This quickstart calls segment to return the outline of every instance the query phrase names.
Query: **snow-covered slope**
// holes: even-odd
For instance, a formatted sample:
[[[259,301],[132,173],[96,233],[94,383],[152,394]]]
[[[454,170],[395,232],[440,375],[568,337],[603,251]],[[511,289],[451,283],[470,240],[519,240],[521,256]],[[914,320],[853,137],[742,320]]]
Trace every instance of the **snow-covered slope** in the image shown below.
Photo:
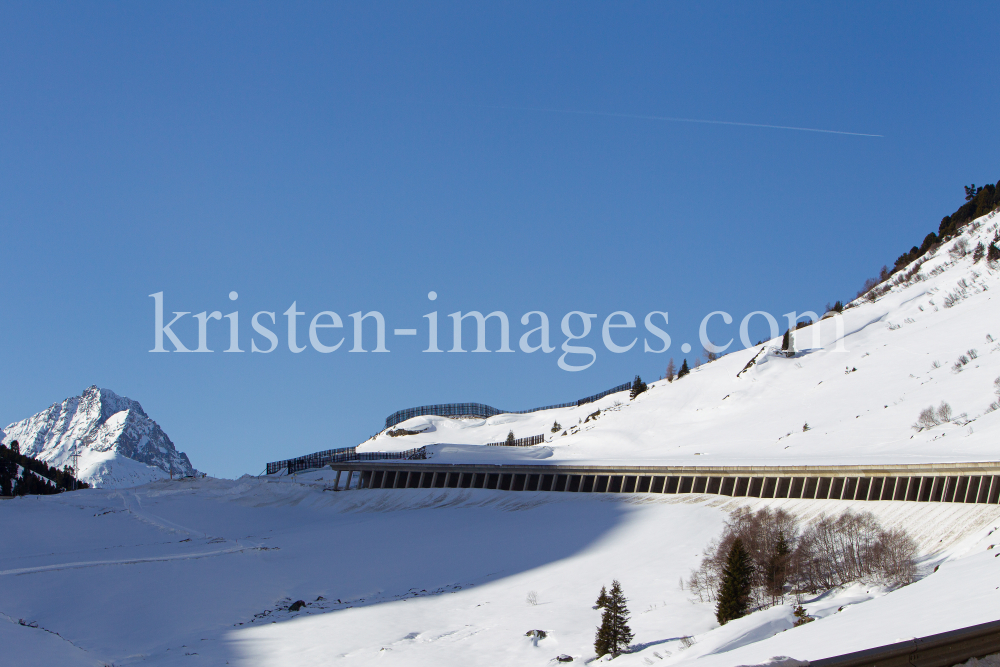
[[[630,602],[635,652],[613,661],[624,665],[697,664],[726,666],[756,664],[776,654],[813,659],[994,619],[1000,596],[1000,559],[995,558],[1000,512],[998,506],[932,503],[771,500],[692,495],[644,496],[447,489],[326,492],[333,474],[328,470],[299,474],[298,479],[166,480],[127,490],[103,489],[0,501],[0,526],[6,542],[0,556],[0,655],[17,655],[21,666],[117,665],[287,667],[394,665],[410,667],[545,666],[564,653],[580,664],[594,657],[593,640],[600,613],[592,608],[601,586],[619,579]],[[892,593],[872,586],[852,586],[803,603],[819,621],[792,630],[791,605],[766,610],[719,628],[712,603],[696,601],[678,582],[689,574],[732,510],[780,506],[805,521],[849,509],[874,512],[884,526],[909,530],[920,546],[922,581]],[[524,634],[536,628],[548,634],[537,643]],[[299,611],[288,610],[297,599],[308,603]],[[684,636],[694,636],[695,645],[684,649]]]
[[[873,302],[860,300],[838,317],[795,331],[796,354],[790,358],[777,354],[781,338],[769,341],[755,364],[743,374],[739,372],[762,348],[740,350],[698,368],[680,381],[650,383],[650,390],[632,402],[624,391],[583,406],[518,415],[506,414],[479,421],[417,416],[398,427],[423,432],[398,438],[382,434],[360,446],[362,450],[399,450],[432,443],[473,444],[502,441],[511,429],[517,437],[546,434],[546,462],[613,462],[623,464],[729,465],[746,464],[849,464],[997,460],[1000,435],[1000,411],[989,410],[997,399],[994,382],[1000,375],[1000,270],[982,260],[974,264],[971,251],[979,241],[988,246],[997,232],[997,216],[971,223],[963,235],[940,248],[921,265],[918,278],[897,285]],[[912,428],[923,409],[948,402],[954,415],[951,421],[919,432]],[[475,460],[481,453],[475,448],[434,448],[437,459]],[[738,335],[738,319],[727,329],[715,318],[714,341],[719,344]],[[510,457],[539,458],[538,447],[505,453]],[[958,244],[967,244],[968,254],[953,252]],[[564,429],[550,434],[554,421]],[[600,417],[586,421],[599,408]]]
[[[143,410],[139,403],[108,390],[90,386],[79,396],[69,398],[35,415],[6,427],[3,440],[6,445],[17,439],[23,452],[57,467],[72,465],[73,444],[78,441],[80,479],[98,487],[124,487],[142,484],[169,476],[171,471],[176,475],[194,474],[194,469],[185,453],[178,452],[166,434]]]

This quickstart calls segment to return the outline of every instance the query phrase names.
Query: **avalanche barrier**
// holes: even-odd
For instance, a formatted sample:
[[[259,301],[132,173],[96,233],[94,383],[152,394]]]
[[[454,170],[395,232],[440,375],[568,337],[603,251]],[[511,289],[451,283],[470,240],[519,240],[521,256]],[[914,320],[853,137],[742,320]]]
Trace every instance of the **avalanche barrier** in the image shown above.
[[[737,497],[929,502],[1000,503],[1000,462],[945,463],[853,466],[674,466],[580,466],[547,464],[443,464],[425,460],[338,461],[328,466],[338,473],[331,490],[364,489],[409,489],[448,488],[581,493],[706,494]]]

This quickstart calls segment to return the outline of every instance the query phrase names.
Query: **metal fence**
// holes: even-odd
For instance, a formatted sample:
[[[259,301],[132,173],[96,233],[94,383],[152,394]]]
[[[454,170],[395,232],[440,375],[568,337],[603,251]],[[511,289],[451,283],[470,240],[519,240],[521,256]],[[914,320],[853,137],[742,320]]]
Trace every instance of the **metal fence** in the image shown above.
[[[544,442],[544,435],[534,435],[536,436],[531,436],[514,440],[509,442],[508,441],[488,443],[486,446],[507,446],[524,447],[537,445]]]
[[[630,390],[633,382],[628,382],[602,392],[569,403],[557,404],[517,411],[501,410],[481,403],[455,403],[421,406],[398,411],[386,418],[385,429],[390,428],[413,417],[430,415],[455,418],[462,417],[487,418],[501,414],[524,414],[551,409],[580,406],[597,400],[613,393]]]
[[[357,452],[357,446],[337,449],[326,450],[295,458],[267,463],[266,474],[275,474],[283,470],[290,474],[305,470],[318,468],[337,463],[364,461],[397,460],[421,460],[426,459],[426,447],[421,447],[399,452]]]

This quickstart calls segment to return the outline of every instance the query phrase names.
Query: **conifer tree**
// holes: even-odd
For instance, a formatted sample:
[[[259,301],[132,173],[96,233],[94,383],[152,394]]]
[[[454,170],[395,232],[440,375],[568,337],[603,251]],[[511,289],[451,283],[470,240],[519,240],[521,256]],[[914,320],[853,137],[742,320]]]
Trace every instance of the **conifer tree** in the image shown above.
[[[690,369],[687,362],[686,357],[682,363],[681,367],[677,374],[677,379],[679,379],[690,373]]]
[[[614,579],[610,592],[606,596],[606,600],[603,606],[602,621],[595,638],[595,651],[599,657],[609,654],[616,658],[627,649],[633,638],[633,633],[627,624],[630,617],[626,604],[627,600],[624,595],[619,582]]]
[[[753,564],[749,553],[740,538],[736,538],[729,552],[721,581],[716,611],[716,616],[719,623],[724,624],[732,620],[745,616],[749,612],[750,596],[752,588]]]
[[[670,358],[669,362],[666,369],[666,378],[668,382],[672,383],[675,377],[676,373],[676,367],[673,358]]]
[[[647,390],[647,386],[641,379],[639,375],[636,375],[634,380],[632,386],[630,393],[630,399],[634,399],[640,394]]]
[[[510,430],[507,437],[506,438],[505,444],[508,446],[514,446],[515,444],[515,438],[514,434],[512,430]]]
[[[594,609],[602,609],[606,607],[608,603],[608,597],[606,587],[602,586],[600,593],[597,599],[595,604]]]
[[[553,425],[551,428],[551,433],[556,433],[563,429],[562,428],[558,421],[554,421]]]

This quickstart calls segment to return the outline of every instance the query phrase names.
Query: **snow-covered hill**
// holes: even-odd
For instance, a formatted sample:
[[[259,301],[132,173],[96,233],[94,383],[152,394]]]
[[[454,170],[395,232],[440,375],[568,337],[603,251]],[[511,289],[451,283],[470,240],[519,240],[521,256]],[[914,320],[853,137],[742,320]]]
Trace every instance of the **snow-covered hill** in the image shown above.
[[[162,480],[129,489],[100,489],[0,501],[0,644],[5,656],[23,665],[224,665],[309,667],[313,665],[553,665],[561,654],[580,664],[593,660],[597,592],[616,578],[629,598],[635,644],[613,664],[723,667],[769,663],[773,655],[812,660],[996,619],[1000,598],[1000,506],[984,504],[734,498],[724,496],[518,492],[472,489],[328,490],[335,474],[328,469],[268,478]],[[911,279],[795,334],[795,356],[778,354],[778,341],[725,356],[672,383],[659,381],[633,402],[621,393],[585,406],[479,420],[420,417],[399,426],[421,433],[392,438],[383,433],[361,449],[399,450],[428,444],[432,458],[448,461],[509,461],[642,464],[832,464],[999,460],[1000,422],[995,382],[1000,370],[1000,272],[957,248],[993,241],[999,218],[989,217],[928,257]],[[849,510],[872,512],[884,527],[908,531],[919,547],[918,581],[893,592],[863,581],[800,600],[815,622],[794,628],[791,601],[718,626],[712,603],[698,600],[681,585],[733,510],[782,507],[804,523]],[[89,455],[108,454],[114,465],[137,464],[124,454],[158,449],[151,431],[129,430],[130,414],[146,417],[132,401],[95,389],[7,429],[7,436],[63,461],[74,437],[96,445]],[[519,437],[544,433],[551,442],[532,448],[483,447],[512,431]],[[939,423],[913,426],[930,405]]]
[[[81,395],[66,399],[31,417],[7,426],[3,432],[3,443],[9,445],[14,439],[18,441],[22,452],[56,467],[71,465],[74,443],[79,441],[79,479],[97,487],[129,487],[174,475],[194,474],[194,469],[185,453],[179,452],[164,431],[144,411],[138,402],[118,395],[109,390],[90,386]]]
[[[929,255],[911,280],[902,283],[903,271],[890,281],[892,288],[873,302],[861,298],[842,314],[794,332],[795,355],[789,359],[779,353],[781,337],[767,343],[755,364],[742,374],[743,368],[762,348],[739,350],[698,368],[682,380],[655,382],[633,402],[625,391],[582,406],[517,415],[505,414],[482,420],[459,420],[437,417],[416,417],[397,426],[422,433],[392,438],[385,433],[361,445],[361,450],[402,450],[431,443],[476,445],[503,440],[512,429],[516,437],[546,434],[546,445],[504,452],[507,458],[525,457],[550,462],[699,465],[732,464],[859,464],[997,460],[1000,437],[1000,410],[992,410],[1000,371],[1000,269],[973,258],[972,249],[980,242],[987,246],[996,238],[998,217],[992,215],[970,224],[963,234]],[[921,431],[912,428],[924,408],[939,408],[942,402],[950,404],[951,420]],[[435,458],[469,462],[490,454],[477,448],[434,447]],[[718,345],[734,337],[739,348],[738,319],[727,329],[717,317],[709,331]],[[554,421],[563,427],[557,434],[550,433]]]

